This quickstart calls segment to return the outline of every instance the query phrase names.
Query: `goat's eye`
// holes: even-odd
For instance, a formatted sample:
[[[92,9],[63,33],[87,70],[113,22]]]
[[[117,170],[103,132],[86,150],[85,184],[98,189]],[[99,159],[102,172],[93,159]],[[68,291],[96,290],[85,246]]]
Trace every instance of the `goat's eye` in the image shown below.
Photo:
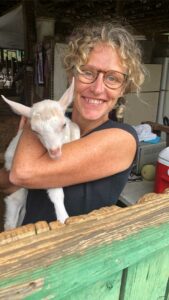
[[[38,132],[34,130],[31,131],[35,134],[35,135],[40,136],[39,132]]]
[[[36,133],[38,132],[32,129],[32,131],[34,134],[38,134]]]
[[[66,126],[66,123],[64,123],[62,127],[63,128],[67,127]]]

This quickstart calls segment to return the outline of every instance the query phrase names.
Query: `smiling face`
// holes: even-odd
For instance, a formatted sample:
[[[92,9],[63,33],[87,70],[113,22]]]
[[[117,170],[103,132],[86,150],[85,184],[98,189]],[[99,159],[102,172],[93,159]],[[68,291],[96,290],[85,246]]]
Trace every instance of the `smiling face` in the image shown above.
[[[92,128],[104,122],[108,119],[108,115],[116,103],[118,98],[123,95],[124,86],[114,90],[106,87],[103,81],[104,73],[99,73],[97,79],[92,83],[88,84],[80,82],[77,75],[75,79],[75,93],[72,119],[80,125],[85,123],[87,124],[92,124]],[[114,70],[122,73],[126,73],[126,69],[122,65],[118,52],[109,45],[99,44],[90,52],[89,58],[85,66],[86,67],[88,66],[97,70],[105,71]]]

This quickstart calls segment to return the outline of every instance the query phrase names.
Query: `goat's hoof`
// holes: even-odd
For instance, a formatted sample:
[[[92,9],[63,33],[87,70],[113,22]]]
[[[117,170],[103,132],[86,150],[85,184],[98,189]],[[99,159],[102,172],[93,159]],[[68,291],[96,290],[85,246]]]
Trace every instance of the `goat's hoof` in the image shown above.
[[[68,214],[67,216],[63,218],[64,217],[61,218],[59,218],[56,220],[63,224],[65,224],[66,220],[69,218]]]
[[[16,228],[16,225],[6,224],[4,224],[4,231],[6,231],[11,230]]]

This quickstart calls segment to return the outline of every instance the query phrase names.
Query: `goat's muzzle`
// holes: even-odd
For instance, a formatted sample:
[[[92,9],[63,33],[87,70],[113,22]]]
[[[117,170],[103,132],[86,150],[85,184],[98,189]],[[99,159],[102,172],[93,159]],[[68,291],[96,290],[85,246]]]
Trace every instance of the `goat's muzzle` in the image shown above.
[[[59,159],[61,157],[62,153],[61,148],[58,148],[54,149],[50,149],[48,150],[49,154],[49,156],[53,159]]]

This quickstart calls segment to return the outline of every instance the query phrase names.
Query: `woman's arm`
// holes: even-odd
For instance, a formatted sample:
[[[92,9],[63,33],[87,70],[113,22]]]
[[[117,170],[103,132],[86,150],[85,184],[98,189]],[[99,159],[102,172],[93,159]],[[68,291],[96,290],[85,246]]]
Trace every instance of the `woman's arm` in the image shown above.
[[[123,130],[115,128],[107,129],[95,132],[76,141],[63,145],[61,158],[58,160],[52,160],[40,142],[27,125],[20,140],[15,156],[12,169],[10,175],[10,179],[14,184],[30,188],[45,188],[62,187],[94,180],[112,175],[128,168],[131,164],[134,158],[136,151],[136,142],[133,136],[129,133]]]
[[[9,181],[9,172],[4,169],[6,168],[1,168],[0,171],[0,191],[5,194],[10,194],[16,191],[18,188]]]

